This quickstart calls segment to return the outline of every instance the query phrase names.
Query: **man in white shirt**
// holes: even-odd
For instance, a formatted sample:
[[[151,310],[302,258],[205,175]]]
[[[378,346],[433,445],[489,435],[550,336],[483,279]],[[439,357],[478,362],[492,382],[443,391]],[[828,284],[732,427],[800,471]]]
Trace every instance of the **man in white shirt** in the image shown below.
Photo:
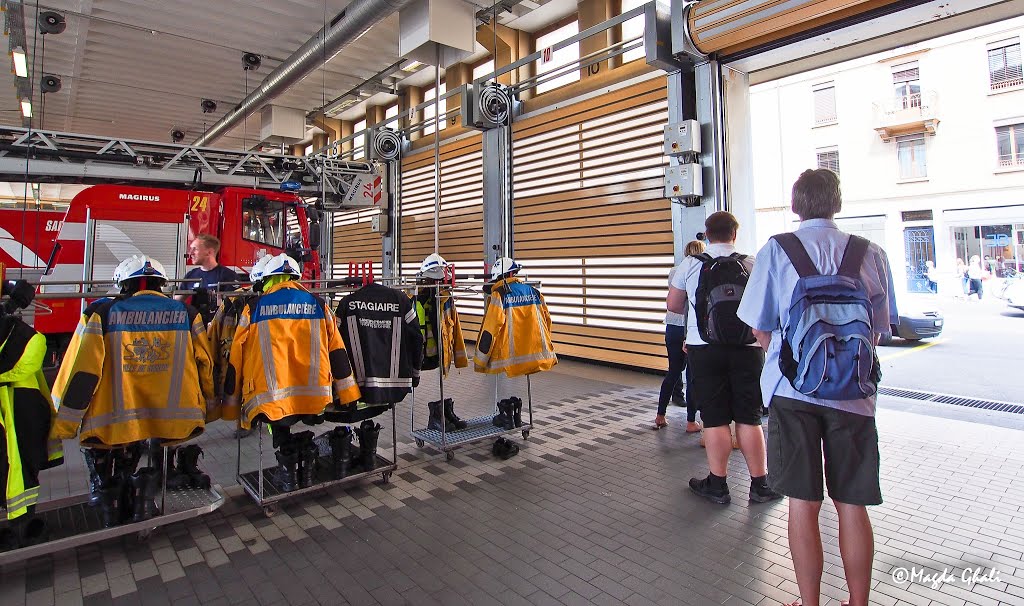
[[[730,423],[735,422],[737,438],[751,477],[749,496],[751,501],[764,502],[782,498],[768,487],[765,441],[761,423],[762,409],[759,380],[764,358],[763,352],[756,342],[749,345],[708,344],[701,338],[695,298],[705,260],[727,257],[736,253],[735,244],[739,223],[731,213],[721,211],[712,214],[706,219],[705,228],[709,244],[703,256],[685,258],[673,278],[667,301],[668,311],[687,315],[686,348],[693,386],[691,393],[701,411],[706,451],[710,470],[707,477],[691,479],[689,485],[694,493],[715,503],[728,504],[731,499],[726,481],[727,467],[732,448]],[[748,275],[753,267],[753,258],[740,256],[739,260]]]

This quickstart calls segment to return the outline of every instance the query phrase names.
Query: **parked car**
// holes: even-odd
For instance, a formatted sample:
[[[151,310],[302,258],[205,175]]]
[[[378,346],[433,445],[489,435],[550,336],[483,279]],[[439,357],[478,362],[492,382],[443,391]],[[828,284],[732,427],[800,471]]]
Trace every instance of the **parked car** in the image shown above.
[[[879,345],[889,345],[897,337],[905,340],[916,341],[940,336],[944,326],[944,316],[936,309],[925,306],[916,301],[908,303],[906,296],[899,301],[899,326],[891,326],[892,332],[892,337],[882,336]]]
[[[1002,298],[1006,300],[1008,306],[1018,309],[1024,310],[1024,280],[1015,278],[1007,281],[1009,282],[1002,294]]]

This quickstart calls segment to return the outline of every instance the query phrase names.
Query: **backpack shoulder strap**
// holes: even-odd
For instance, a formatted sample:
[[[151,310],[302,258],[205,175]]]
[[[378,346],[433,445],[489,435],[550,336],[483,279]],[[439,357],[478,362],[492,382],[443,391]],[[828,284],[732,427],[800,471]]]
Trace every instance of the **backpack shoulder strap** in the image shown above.
[[[712,262],[714,260],[710,255],[705,252],[701,253],[693,256],[694,258],[699,260],[704,263]]]
[[[821,275],[817,269],[800,240],[794,233],[789,232],[776,235],[772,237],[783,249],[801,278],[812,276]]]
[[[838,273],[840,275],[859,280],[860,270],[869,247],[869,241],[862,237],[851,234],[847,244],[841,264]]]

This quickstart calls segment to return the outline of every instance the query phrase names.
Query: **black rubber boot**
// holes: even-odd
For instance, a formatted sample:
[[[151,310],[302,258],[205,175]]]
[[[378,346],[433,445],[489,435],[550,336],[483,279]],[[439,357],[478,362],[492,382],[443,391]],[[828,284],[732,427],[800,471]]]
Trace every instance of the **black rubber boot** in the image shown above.
[[[282,491],[289,492],[295,490],[298,483],[296,474],[299,461],[299,454],[296,450],[294,444],[289,443],[284,445],[276,453],[276,457],[280,465],[276,475],[277,483]]]
[[[465,421],[461,420],[454,412],[454,403],[452,399],[449,398],[444,400],[443,405],[443,414],[446,422],[450,423],[457,430],[465,429],[468,425]]]
[[[139,469],[131,478],[131,485],[134,493],[133,522],[141,522],[159,515],[159,511],[155,501],[160,489],[160,477],[157,469],[150,467],[145,467]]]
[[[188,486],[201,489],[209,489],[211,485],[210,477],[198,468],[198,459],[203,456],[203,450],[199,445],[195,444],[185,446],[179,447],[177,454],[177,471],[179,475],[185,476],[188,480]]]
[[[49,539],[49,530],[44,520],[41,518],[29,515],[27,520],[19,527],[19,547],[27,547],[47,542]]]
[[[521,415],[523,403],[521,399],[517,397],[513,397],[509,399],[509,405],[512,413],[513,425],[516,428],[522,427],[522,419]]]
[[[181,469],[182,463],[181,454],[183,448],[177,447],[167,449],[167,456],[163,466],[167,475],[166,485],[168,490],[183,490],[191,487],[191,479],[187,473],[183,473]]]
[[[500,413],[495,423],[495,425],[503,429],[508,430],[514,429],[514,406],[511,399],[498,401],[498,408]]]
[[[428,418],[427,429],[432,430],[441,431],[450,432],[454,431],[458,428],[451,423],[445,415],[444,406],[441,401],[436,401],[432,402],[428,402],[429,417]]]
[[[118,499],[118,507],[119,523],[127,522],[132,518],[134,507],[134,493],[131,481],[142,455],[143,449],[142,444],[137,442],[115,452],[113,476],[118,485],[119,492]]]
[[[121,524],[120,506],[121,502],[122,483],[118,480],[112,477],[107,477],[101,484],[99,505],[103,526],[107,528],[115,527]]]
[[[89,505],[94,506],[99,505],[101,498],[101,477],[105,476],[109,477],[112,473],[113,460],[112,451],[101,449],[84,448],[81,449],[89,474],[89,486],[90,494]]]
[[[340,426],[335,428],[329,433],[328,439],[331,449],[331,457],[333,468],[333,475],[334,479],[340,479],[349,474],[352,461],[352,442],[353,434],[351,430],[348,426]]]
[[[299,464],[297,473],[299,487],[304,488],[308,487],[314,484],[315,468],[319,454],[319,450],[313,442],[313,432],[307,431],[295,435],[296,440],[293,444],[297,450],[299,455]]]
[[[504,429],[509,422],[506,411],[507,409],[507,400],[501,400],[496,405],[499,413],[493,417],[492,424],[496,427]]]
[[[369,471],[375,468],[376,461],[376,456],[377,444],[381,425],[377,424],[370,420],[364,420],[357,431],[359,437],[360,449],[360,457],[363,471]]]

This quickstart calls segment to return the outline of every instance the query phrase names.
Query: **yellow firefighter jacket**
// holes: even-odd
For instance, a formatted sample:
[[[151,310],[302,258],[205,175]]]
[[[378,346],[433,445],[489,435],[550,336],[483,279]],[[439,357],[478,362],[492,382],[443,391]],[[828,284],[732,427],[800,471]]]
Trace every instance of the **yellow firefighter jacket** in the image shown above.
[[[237,407],[225,411],[223,406],[226,390],[227,371],[231,347],[240,317],[247,301],[256,295],[250,291],[240,289],[235,291],[235,296],[228,296],[218,309],[208,327],[208,334],[213,362],[213,375],[216,403],[208,407],[206,420],[207,424],[220,419],[237,420]]]
[[[226,378],[228,390],[225,395],[224,418],[240,418],[241,427],[248,430],[258,415],[271,422],[295,415],[319,415],[335,400],[343,406],[359,400],[360,394],[335,317],[324,301],[308,292],[298,282],[290,281],[267,287],[263,294],[249,301],[242,312],[231,348]]]
[[[483,320],[478,337],[474,365],[475,371],[493,374],[504,372],[510,377],[526,375],[550,369],[558,362],[551,339],[551,320],[543,297],[537,289],[524,283],[517,278],[513,277],[495,283],[487,300]]]
[[[431,370],[440,366],[446,378],[453,363],[456,368],[464,368],[468,366],[468,358],[458,313],[450,292],[444,289],[440,291],[440,298],[442,311],[439,319],[436,310],[436,297],[433,289],[425,289],[416,296],[416,309],[425,342],[422,370]],[[439,333],[442,340],[438,343],[435,339]],[[440,344],[440,357],[437,351]]]
[[[69,345],[52,390],[57,416],[52,435],[55,439],[69,439],[80,433],[81,444],[92,447],[114,447],[154,438],[173,445],[202,434],[207,406],[215,404],[212,377],[212,363],[205,325],[197,310],[156,291],[142,290],[129,296],[117,298],[97,306],[91,314],[83,315]]]
[[[42,363],[47,350],[45,338],[17,317],[7,316],[0,320],[0,426],[4,433],[4,439],[0,445],[0,465],[5,471],[0,477],[5,486],[4,493],[8,519],[14,519],[27,513],[38,502],[39,490],[38,474],[41,470],[56,466],[63,462],[62,444],[58,441],[48,439],[55,412],[42,371]]]

